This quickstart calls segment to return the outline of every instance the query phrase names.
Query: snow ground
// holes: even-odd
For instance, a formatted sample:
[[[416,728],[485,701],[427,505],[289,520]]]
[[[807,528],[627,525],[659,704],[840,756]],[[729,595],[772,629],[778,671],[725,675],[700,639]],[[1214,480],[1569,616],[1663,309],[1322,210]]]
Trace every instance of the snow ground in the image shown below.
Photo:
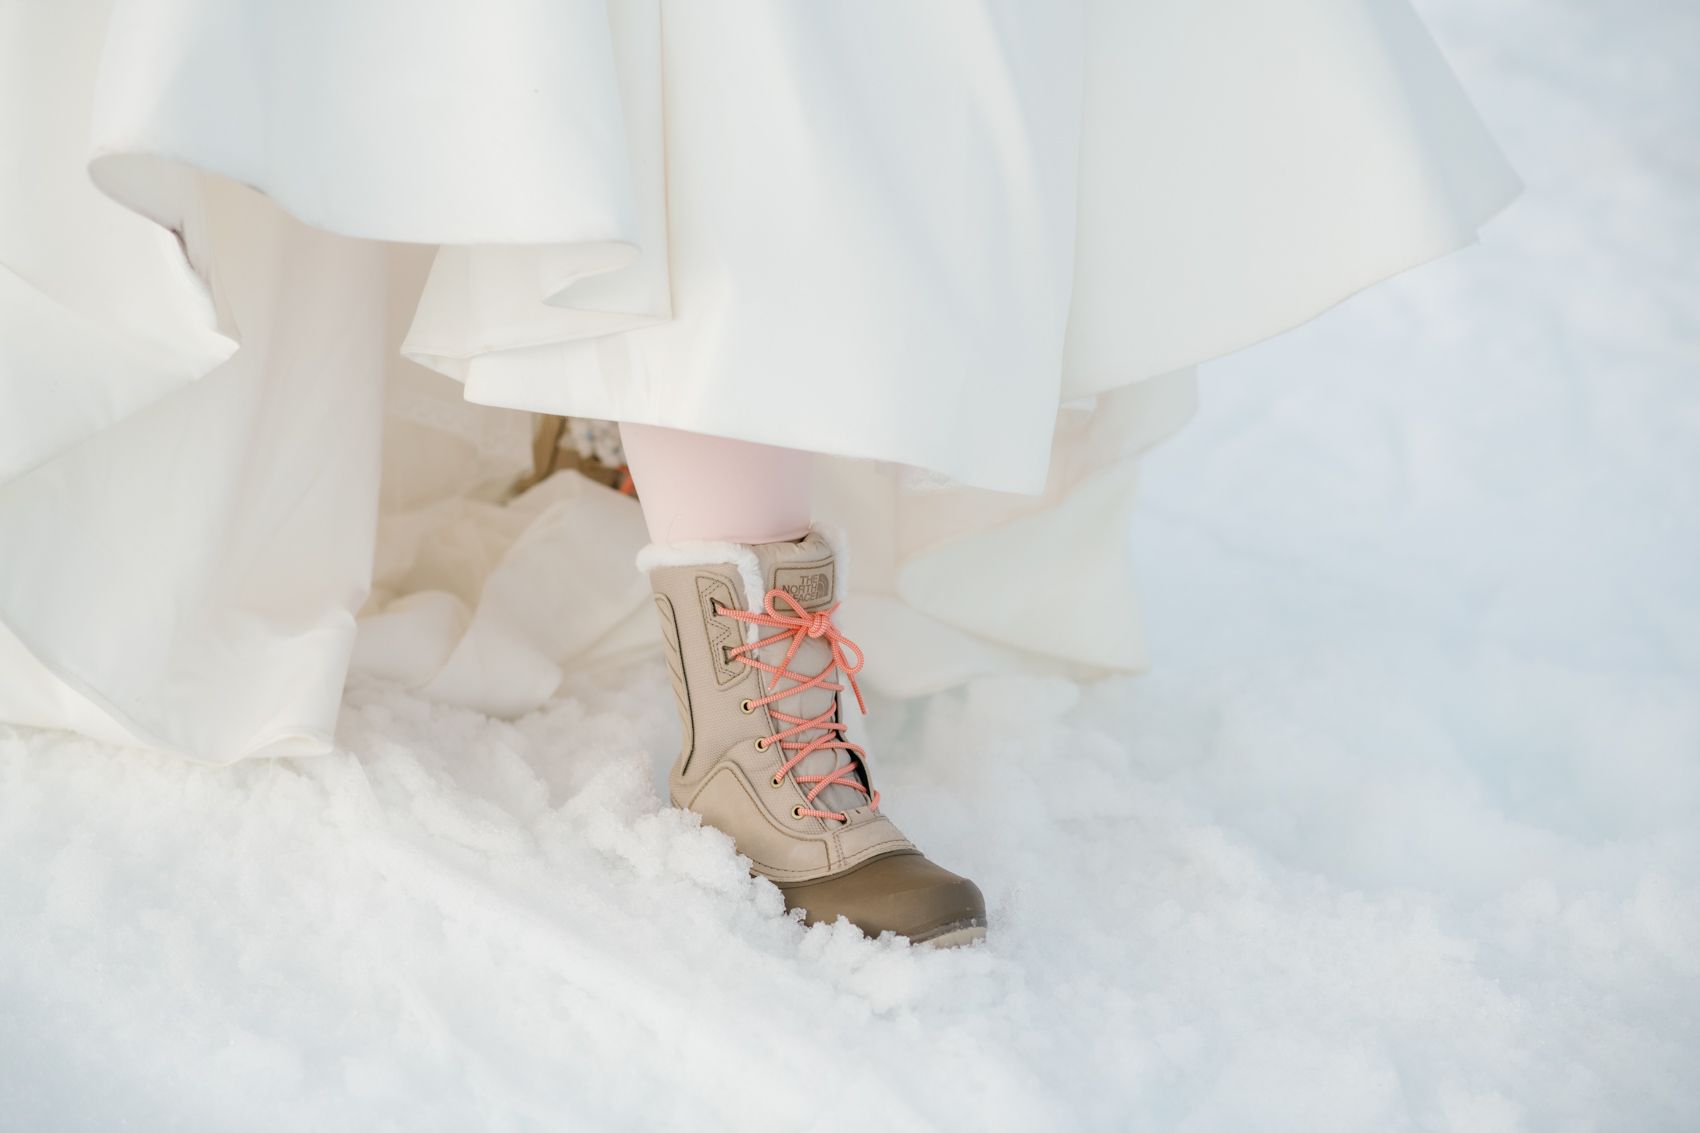
[[[1668,1130],[1700,1128],[1700,271],[1700,11],[1677,0],[1431,0],[1422,7],[1531,189],[1478,248],[1377,289],[1302,330],[1207,370],[1201,421],[1152,460],[1139,539],[1158,672],[1083,689],[1053,680],[998,680],[912,706],[876,706],[883,779],[890,813],[948,864],[983,880],[998,928],[989,947],[938,954],[785,921],[776,891],[745,876],[724,838],[660,807],[655,781],[674,736],[659,664],[574,685],[551,709],[510,726],[373,685],[350,688],[338,757],[211,771],[62,735],[0,730],[0,1129],[885,1129]]]

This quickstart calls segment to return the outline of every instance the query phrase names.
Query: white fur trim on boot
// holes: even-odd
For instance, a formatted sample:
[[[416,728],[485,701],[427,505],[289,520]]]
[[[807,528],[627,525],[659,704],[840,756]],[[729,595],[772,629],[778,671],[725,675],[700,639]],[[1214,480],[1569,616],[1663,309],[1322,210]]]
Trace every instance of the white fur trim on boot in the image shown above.
[[[636,556],[636,567],[646,575],[661,567],[732,564],[737,568],[745,593],[745,601],[759,611],[767,589],[761,565],[751,545],[720,541],[682,541],[646,544]],[[820,537],[833,552],[837,572],[836,593],[840,601],[846,592],[847,568],[846,540],[840,531],[816,524],[811,532]],[[752,623],[745,626],[746,640],[755,641],[759,628]]]

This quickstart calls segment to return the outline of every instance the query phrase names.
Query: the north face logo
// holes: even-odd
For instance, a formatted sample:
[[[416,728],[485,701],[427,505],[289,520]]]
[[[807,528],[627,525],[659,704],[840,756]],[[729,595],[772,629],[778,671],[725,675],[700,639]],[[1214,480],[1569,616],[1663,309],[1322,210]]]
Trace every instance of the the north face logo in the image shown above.
[[[825,573],[814,573],[800,576],[781,583],[780,588],[791,594],[799,603],[807,604],[828,598],[831,593],[831,578]]]

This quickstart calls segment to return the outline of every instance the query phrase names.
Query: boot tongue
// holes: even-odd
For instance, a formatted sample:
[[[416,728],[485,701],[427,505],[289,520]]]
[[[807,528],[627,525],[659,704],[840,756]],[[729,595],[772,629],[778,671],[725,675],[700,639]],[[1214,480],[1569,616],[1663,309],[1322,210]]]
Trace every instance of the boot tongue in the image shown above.
[[[812,533],[799,541],[753,545],[766,589],[783,589],[807,612],[814,613],[831,607],[836,599],[836,567],[832,550],[818,534]],[[817,687],[773,702],[770,710],[810,719],[832,709],[838,701],[837,694]],[[832,663],[831,647],[824,638],[804,637],[788,667],[806,680]],[[811,753],[793,769],[792,775],[824,776],[852,758],[844,749],[826,748]],[[835,782],[822,791],[810,805],[821,810],[847,811],[865,804],[868,796]],[[760,660],[773,665],[781,664],[791,641],[784,639],[757,652]],[[781,692],[799,682],[763,675],[766,693]],[[812,727],[787,738],[787,743],[808,743],[828,730]],[[748,597],[750,610],[762,610],[765,593]],[[776,609],[787,617],[794,612],[786,602],[776,601]],[[836,671],[827,679],[844,686],[843,673]],[[791,726],[776,719],[777,731]],[[761,637],[778,631],[762,628]]]

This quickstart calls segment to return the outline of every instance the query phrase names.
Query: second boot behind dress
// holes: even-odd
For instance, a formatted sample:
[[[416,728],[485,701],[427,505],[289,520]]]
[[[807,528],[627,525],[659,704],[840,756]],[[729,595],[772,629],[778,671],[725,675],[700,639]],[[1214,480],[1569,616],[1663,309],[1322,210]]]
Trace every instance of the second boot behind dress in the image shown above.
[[[755,870],[773,881],[810,924],[844,916],[870,936],[886,931],[941,946],[967,943],[985,936],[985,906],[977,886],[928,860],[880,810],[864,751],[846,739],[841,692],[861,698],[854,681],[863,657],[832,623],[839,586],[837,558],[823,537],[817,531],[798,541],[762,544],[657,544],[645,549],[638,562],[650,575],[683,728],[681,752],[668,777],[671,800],[729,834]]]

